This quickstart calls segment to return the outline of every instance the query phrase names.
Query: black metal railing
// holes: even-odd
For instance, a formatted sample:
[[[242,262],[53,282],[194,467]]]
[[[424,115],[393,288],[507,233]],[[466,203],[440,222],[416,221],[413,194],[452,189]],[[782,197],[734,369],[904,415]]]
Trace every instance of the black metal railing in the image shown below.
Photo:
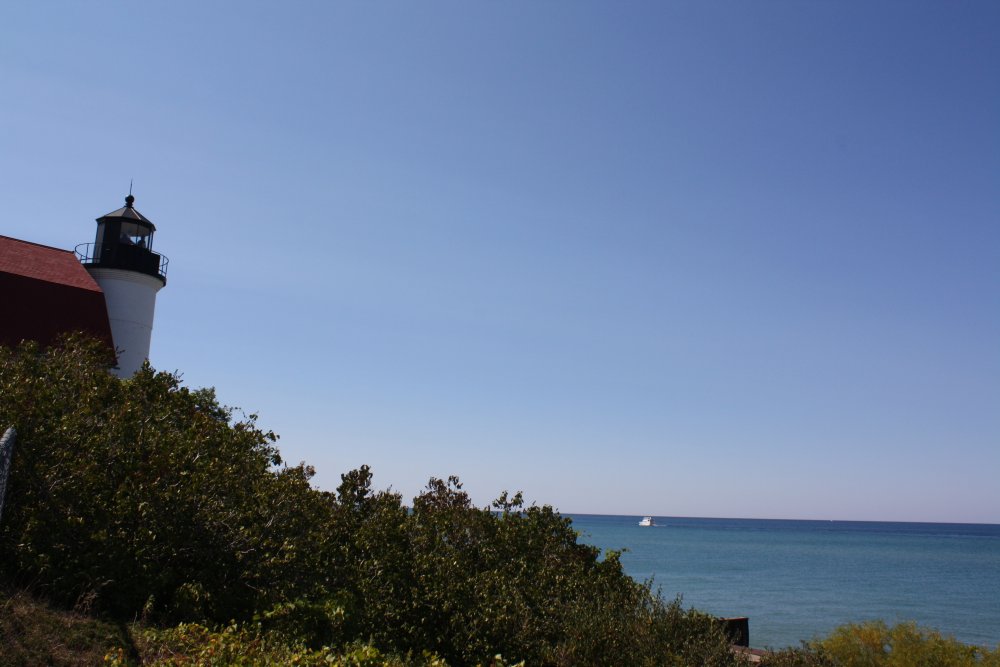
[[[95,243],[84,243],[76,246],[75,255],[83,264],[96,267],[124,269],[137,271],[161,278],[165,283],[169,259],[164,256],[142,247],[123,243],[107,243],[99,245]]]

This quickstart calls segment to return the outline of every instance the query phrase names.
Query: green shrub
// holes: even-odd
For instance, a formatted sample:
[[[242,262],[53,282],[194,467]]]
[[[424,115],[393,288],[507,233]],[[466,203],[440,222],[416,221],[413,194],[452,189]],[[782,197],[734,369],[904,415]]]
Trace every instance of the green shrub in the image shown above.
[[[219,405],[211,390],[191,391],[181,386],[177,376],[143,367],[132,379],[121,381],[108,373],[101,346],[77,340],[41,353],[31,344],[15,350],[0,348],[0,423],[16,426],[18,437],[0,535],[0,575],[8,581],[29,583],[53,599],[127,618],[143,613],[166,618],[222,621],[242,617],[279,601],[325,592],[315,574],[321,566],[311,542],[322,543],[326,504],[308,485],[311,470],[304,466],[280,469],[274,434],[258,429],[254,415],[232,420],[232,411]]]
[[[127,381],[109,375],[101,346],[75,339],[41,352],[31,345],[0,351],[0,423],[16,426],[19,436],[0,536],[0,579],[10,584],[28,583],[54,601],[128,620],[139,617],[153,623],[195,621],[165,638],[182,646],[191,637],[202,665],[224,647],[239,664],[271,664],[242,656],[240,642],[265,656],[287,649],[300,657],[328,649],[339,656],[356,642],[391,655],[432,655],[456,665],[489,664],[498,656],[535,665],[735,665],[720,629],[706,616],[667,602],[623,573],[618,556],[580,543],[570,521],[547,506],[525,507],[520,495],[503,494],[491,508],[474,508],[457,477],[432,480],[407,511],[398,493],[374,490],[368,467],[345,473],[335,494],[311,489],[309,466],[281,467],[274,434],[257,427],[255,415],[239,417],[216,401],[213,390],[188,390],[174,374],[154,372],[148,365]],[[214,634],[203,627],[233,620],[243,623]]]
[[[834,664],[850,667],[963,667],[977,665],[1000,665],[1000,649],[993,651],[979,647],[965,645],[934,630],[919,627],[913,623],[901,623],[890,627],[880,620],[859,624],[850,624],[839,627],[831,635],[815,644],[818,650],[831,658]]]
[[[430,654],[414,659],[388,655],[369,645],[356,645],[341,651],[324,647],[311,649],[295,643],[289,644],[283,636],[232,624],[214,631],[197,624],[182,624],[177,627],[163,630],[147,629],[138,633],[137,642],[142,665],[149,667],[375,667],[447,667],[445,662]],[[135,663],[119,648],[108,653],[103,660],[108,667],[126,667]]]
[[[858,624],[846,624],[835,629],[828,637],[808,643],[800,649],[790,649],[774,654],[762,663],[768,667],[1000,667],[1000,647],[994,650],[964,644],[935,630],[920,627],[913,623],[901,623],[891,627],[882,621],[872,621]]]
[[[764,667],[837,667],[829,656],[824,655],[816,649],[805,646],[800,648],[787,648],[764,656],[760,664]]]
[[[345,609],[331,600],[323,602],[300,601],[281,603],[255,618],[263,631],[282,637],[287,643],[300,644],[315,649],[323,646],[340,645],[348,639],[345,635]]]
[[[617,554],[609,553],[602,561],[596,548],[579,543],[571,522],[548,507],[524,507],[521,496],[504,494],[489,508],[474,508],[456,476],[446,480],[432,479],[424,492],[415,498],[411,513],[402,524],[405,531],[392,526],[388,561],[393,572],[393,607],[389,616],[366,616],[367,627],[385,629],[376,640],[401,652],[429,649],[454,664],[485,663],[494,653],[533,665],[665,664],[726,665],[737,663],[720,629],[707,615],[681,609],[679,601],[669,604],[624,573]],[[345,477],[339,492],[340,506],[379,507],[379,513],[391,515],[388,496],[370,494],[370,473],[365,469]],[[371,572],[371,563],[361,562],[365,572]]]

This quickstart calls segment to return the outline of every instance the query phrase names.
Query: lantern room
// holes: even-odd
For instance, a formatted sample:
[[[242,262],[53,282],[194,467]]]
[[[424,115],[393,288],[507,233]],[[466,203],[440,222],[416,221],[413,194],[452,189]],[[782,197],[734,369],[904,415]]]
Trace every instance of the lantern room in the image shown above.
[[[82,244],[75,249],[77,254],[86,267],[117,269],[139,272],[157,278],[165,285],[166,279],[167,258],[153,252],[154,224],[134,208],[134,198],[130,193],[125,200],[126,205],[97,219],[97,230],[95,242],[91,244]]]

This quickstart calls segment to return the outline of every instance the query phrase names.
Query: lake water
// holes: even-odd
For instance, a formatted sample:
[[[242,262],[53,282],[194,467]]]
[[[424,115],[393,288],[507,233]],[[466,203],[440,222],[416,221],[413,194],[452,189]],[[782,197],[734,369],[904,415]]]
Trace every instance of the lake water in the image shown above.
[[[797,646],[801,640],[822,636],[840,624],[880,618],[892,623],[906,619],[937,629],[966,643],[995,646],[1000,642],[1000,525],[680,518],[656,517],[657,527],[638,527],[639,516],[570,515],[583,541],[605,549],[627,549],[621,560],[627,573],[640,581],[652,578],[667,599],[682,593],[685,604],[719,616],[749,616],[751,646],[763,647]]]

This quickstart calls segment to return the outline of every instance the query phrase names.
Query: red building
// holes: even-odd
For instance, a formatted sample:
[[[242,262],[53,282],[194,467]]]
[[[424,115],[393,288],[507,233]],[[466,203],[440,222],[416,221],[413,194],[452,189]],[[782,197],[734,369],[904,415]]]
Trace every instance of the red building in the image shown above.
[[[24,340],[34,340],[44,346],[53,343],[61,334],[80,331],[105,341],[113,350],[113,341],[104,292],[72,252],[28,242],[0,235],[0,345],[15,346]]]

